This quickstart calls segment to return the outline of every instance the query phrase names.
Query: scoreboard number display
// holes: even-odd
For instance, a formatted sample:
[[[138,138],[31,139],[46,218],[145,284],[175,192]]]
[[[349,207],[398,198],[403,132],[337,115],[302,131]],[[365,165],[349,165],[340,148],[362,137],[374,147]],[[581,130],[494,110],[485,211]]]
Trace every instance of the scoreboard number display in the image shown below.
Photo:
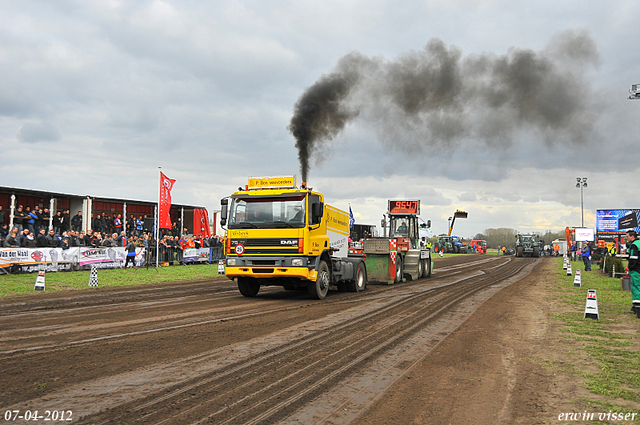
[[[389,214],[413,214],[418,215],[420,208],[420,200],[389,200]]]

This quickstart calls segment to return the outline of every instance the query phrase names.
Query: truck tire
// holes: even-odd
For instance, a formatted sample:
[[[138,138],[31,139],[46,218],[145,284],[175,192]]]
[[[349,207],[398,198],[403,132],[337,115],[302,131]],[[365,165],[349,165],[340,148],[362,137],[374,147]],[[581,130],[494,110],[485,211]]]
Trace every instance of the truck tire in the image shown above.
[[[417,279],[419,279],[423,277],[424,273],[424,262],[423,260],[419,260],[418,262],[417,269],[417,274],[416,272]]]
[[[360,262],[357,268],[356,273],[355,280],[347,282],[347,288],[349,292],[360,292],[365,290],[367,281],[366,268],[364,263]]]
[[[320,261],[317,278],[315,282],[309,282],[307,286],[308,292],[311,297],[315,299],[321,300],[325,298],[328,292],[330,281],[330,274],[329,269],[325,261]]]
[[[402,262],[402,258],[397,252],[396,254],[396,272],[394,280],[394,283],[398,283],[402,282],[403,274]]]
[[[430,257],[425,260],[426,262],[426,277],[431,277],[432,273],[432,265]]]
[[[256,280],[252,278],[238,277],[238,288],[241,294],[246,297],[254,297],[258,294],[260,287],[260,283]]]

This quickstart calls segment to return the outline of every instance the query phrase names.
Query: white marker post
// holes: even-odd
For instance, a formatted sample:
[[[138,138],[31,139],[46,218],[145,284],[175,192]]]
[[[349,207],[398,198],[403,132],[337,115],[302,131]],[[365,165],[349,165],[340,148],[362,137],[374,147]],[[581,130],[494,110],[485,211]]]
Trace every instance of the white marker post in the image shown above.
[[[44,291],[45,289],[45,272],[46,271],[42,270],[38,272],[38,275],[35,282],[34,289],[36,291]]]
[[[568,264],[567,267],[567,271],[566,275],[568,276],[572,276],[573,275],[572,273],[572,269],[571,264]]]
[[[598,320],[599,318],[599,312],[598,307],[596,290],[592,289],[589,289],[587,295],[584,318],[590,318]]]
[[[573,284],[574,287],[581,287],[581,270],[577,269],[576,272]]]

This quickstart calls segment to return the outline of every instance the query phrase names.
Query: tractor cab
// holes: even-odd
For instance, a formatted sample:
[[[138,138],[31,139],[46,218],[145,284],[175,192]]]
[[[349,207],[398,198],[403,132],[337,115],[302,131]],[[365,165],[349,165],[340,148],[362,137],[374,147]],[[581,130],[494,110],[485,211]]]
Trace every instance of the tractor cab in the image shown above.
[[[409,239],[410,241],[411,248],[415,249],[419,247],[419,236],[418,217],[415,215],[390,215],[389,220],[390,238],[398,238]]]

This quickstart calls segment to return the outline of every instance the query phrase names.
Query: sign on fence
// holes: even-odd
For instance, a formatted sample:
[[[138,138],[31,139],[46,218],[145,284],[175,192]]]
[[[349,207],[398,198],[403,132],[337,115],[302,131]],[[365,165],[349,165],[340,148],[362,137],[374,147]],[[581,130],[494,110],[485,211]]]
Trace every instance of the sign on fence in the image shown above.
[[[68,249],[56,248],[0,248],[0,270],[12,273],[24,273],[44,271],[49,272],[77,270],[89,270],[93,264],[98,268],[119,268],[123,266],[127,255],[125,247],[73,247]],[[136,248],[136,256],[135,261],[137,266],[143,266],[145,248]]]

